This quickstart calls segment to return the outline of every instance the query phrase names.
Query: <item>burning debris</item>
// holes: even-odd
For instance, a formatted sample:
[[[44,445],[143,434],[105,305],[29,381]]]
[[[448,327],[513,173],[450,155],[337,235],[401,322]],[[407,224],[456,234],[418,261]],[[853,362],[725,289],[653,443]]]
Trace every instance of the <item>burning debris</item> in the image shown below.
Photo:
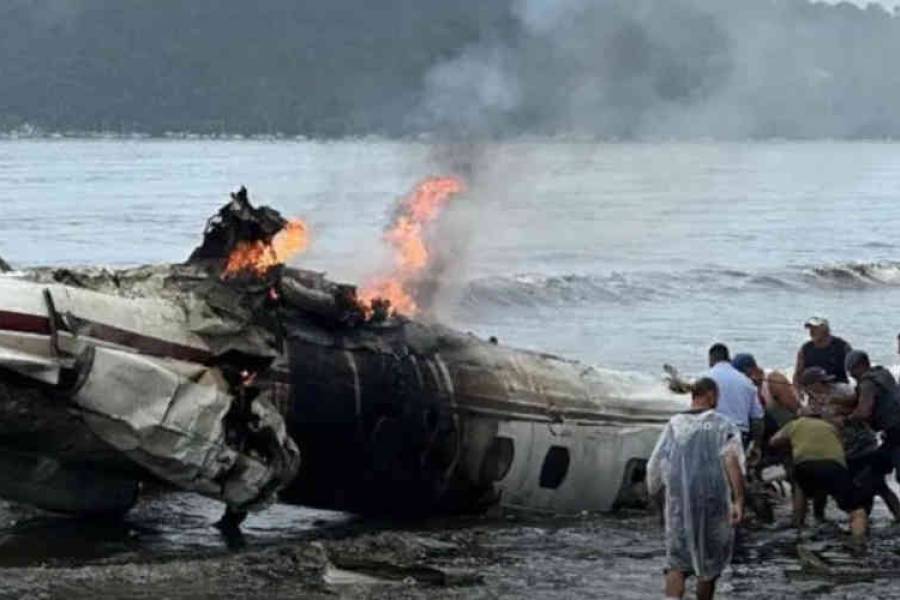
[[[416,290],[431,265],[432,255],[428,242],[429,226],[437,220],[450,200],[466,190],[464,184],[458,179],[450,177],[433,177],[420,182],[409,196],[403,199],[396,212],[393,222],[384,235],[384,240],[394,249],[394,268],[392,273],[375,279],[364,286],[360,296],[365,310],[381,317],[391,308],[398,313],[414,317],[420,310]]]
[[[354,287],[329,282],[320,274],[286,268],[284,262],[307,246],[307,229],[301,221],[285,219],[273,209],[253,207],[243,187],[207,224],[203,241],[185,264],[141,267],[116,271],[101,269],[35,269],[0,281],[0,297],[17,311],[0,312],[0,367],[16,375],[3,377],[0,386],[13,387],[20,378],[41,382],[36,394],[10,393],[10,397],[38,395],[49,405],[74,408],[79,416],[77,425],[148,473],[175,486],[222,500],[233,515],[268,504],[297,473],[300,452],[287,430],[284,416],[290,405],[285,323],[299,316],[328,330],[354,327],[367,321]],[[42,490],[45,480],[31,481],[13,494],[9,482],[2,491],[51,509],[86,512],[84,504],[74,500],[43,502],[45,497],[61,495]],[[127,503],[135,499],[126,477],[120,497]],[[35,414],[35,402],[8,424],[15,431],[17,418]],[[76,474],[53,481],[87,480],[80,469]],[[110,482],[97,481],[97,489],[110,490]],[[50,335],[35,343],[34,335]],[[16,332],[7,345],[8,331]]]
[[[285,263],[294,255],[306,249],[308,242],[306,227],[301,220],[290,220],[285,224],[284,228],[268,241],[240,242],[228,257],[223,273],[223,277],[233,277],[245,272],[249,272],[262,276],[272,269]]]
[[[191,253],[188,262],[194,264],[208,262],[217,263],[223,268],[232,251],[243,244],[270,240],[283,229],[287,222],[277,211],[268,207],[255,207],[251,205],[246,188],[242,187],[236,192],[231,194],[231,201],[225,205],[208,221],[204,232],[202,244]]]
[[[189,263],[217,263],[222,269],[221,277],[226,279],[246,274],[263,278],[271,270],[284,264],[293,256],[306,250],[309,242],[307,226],[299,219],[286,220],[276,211],[267,207],[254,207],[250,204],[246,188],[242,188],[231,196],[231,202],[223,207],[207,224],[203,244],[190,255]]]
[[[0,345],[2,367],[45,383],[45,394],[78,409],[82,424],[97,438],[161,480],[223,501],[239,513],[271,503],[279,490],[296,476],[300,454],[277,407],[284,404],[287,386],[278,381],[277,362],[284,353],[277,312],[284,261],[306,246],[306,229],[302,222],[285,220],[273,209],[252,207],[242,187],[207,225],[203,243],[186,264],[111,271],[103,270],[39,269],[0,281],[0,295],[19,309],[3,315],[0,329],[12,329],[30,335],[49,332],[49,347],[30,341],[23,352]],[[287,296],[298,297],[294,289]]]

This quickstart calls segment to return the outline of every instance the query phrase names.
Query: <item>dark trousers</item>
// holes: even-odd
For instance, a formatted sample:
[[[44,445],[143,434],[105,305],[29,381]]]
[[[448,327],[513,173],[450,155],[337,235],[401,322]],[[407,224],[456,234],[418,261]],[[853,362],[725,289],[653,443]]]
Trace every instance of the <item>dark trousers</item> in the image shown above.
[[[876,451],[876,455],[873,459],[873,465],[876,469],[880,469],[882,473],[886,475],[894,470],[896,479],[900,484],[900,427],[896,427],[885,432],[883,441]]]
[[[848,468],[836,461],[830,460],[811,460],[795,464],[794,471],[794,477],[796,482],[807,496],[815,498],[824,494],[833,497],[841,509],[848,512],[865,507],[871,500],[873,493],[870,486],[860,487],[855,484]]]
[[[846,459],[850,474],[856,487],[872,493],[866,506],[867,512],[871,512],[874,496],[885,498],[892,494],[885,479],[886,471],[882,464],[885,460],[879,456],[877,450],[871,450]],[[887,472],[891,471],[889,466]]]

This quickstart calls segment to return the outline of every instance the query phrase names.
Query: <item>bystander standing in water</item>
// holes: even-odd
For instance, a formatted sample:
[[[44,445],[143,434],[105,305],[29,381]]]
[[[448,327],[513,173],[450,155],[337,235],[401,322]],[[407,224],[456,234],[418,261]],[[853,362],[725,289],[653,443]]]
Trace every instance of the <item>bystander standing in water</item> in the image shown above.
[[[821,367],[829,375],[833,376],[836,381],[845,383],[849,382],[845,366],[845,357],[852,349],[849,343],[841,338],[831,334],[830,325],[827,319],[820,317],[812,317],[803,324],[809,333],[810,340],[801,347],[797,354],[793,380],[795,387],[799,390],[801,386],[800,378],[805,369],[811,367]]]
[[[745,450],[749,445],[750,441],[754,441],[755,454],[757,459],[763,445],[764,423],[764,412],[758,397],[757,389],[750,379],[731,365],[729,349],[723,344],[717,343],[709,348],[709,377],[716,382],[718,390],[718,402],[717,411],[736,425],[741,432]]]
[[[711,378],[702,378],[692,385],[692,409],[671,418],[659,439],[648,463],[647,480],[649,492],[655,494],[665,486],[665,511],[667,562],[665,585],[665,598],[683,598],[686,579],[690,575],[697,576],[697,599],[710,600],[714,597],[716,582],[731,559],[734,542],[734,528],[742,520],[744,498],[743,467],[744,457],[740,432],[732,422],[716,411],[718,388]]]

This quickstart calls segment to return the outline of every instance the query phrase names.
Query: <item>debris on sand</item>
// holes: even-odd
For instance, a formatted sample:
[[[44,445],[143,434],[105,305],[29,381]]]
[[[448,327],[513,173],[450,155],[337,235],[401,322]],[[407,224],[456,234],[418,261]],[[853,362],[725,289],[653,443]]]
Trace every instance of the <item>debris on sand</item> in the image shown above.
[[[3,581],[0,585],[0,597],[65,598],[69,600],[100,597],[145,598],[282,598],[389,597],[401,598],[418,597],[423,590],[439,588],[466,588],[483,582],[475,571],[444,566],[439,558],[448,556],[446,549],[436,551],[434,545],[414,536],[387,534],[371,534],[344,540],[310,541],[291,545],[225,555],[214,555],[136,563],[131,562],[65,567],[12,568],[3,570]],[[462,552],[463,548],[456,548],[454,554]]]

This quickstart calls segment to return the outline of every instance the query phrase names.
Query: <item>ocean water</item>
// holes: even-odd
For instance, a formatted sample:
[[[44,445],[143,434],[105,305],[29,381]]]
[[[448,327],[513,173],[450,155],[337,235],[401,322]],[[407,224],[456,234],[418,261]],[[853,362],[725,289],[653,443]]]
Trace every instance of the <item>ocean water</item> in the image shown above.
[[[518,346],[552,352],[653,380],[667,361],[692,374],[705,368],[705,349],[718,340],[738,351],[752,351],[764,366],[789,367],[804,336],[803,321],[812,314],[828,316],[835,332],[887,364],[896,362],[896,337],[900,327],[900,146],[888,143],[811,142],[618,144],[534,142],[453,146],[373,141],[318,142],[300,141],[0,140],[0,184],[6,195],[0,215],[0,256],[17,266],[98,263],[116,265],[183,260],[198,241],[206,220],[237,186],[246,185],[254,199],[309,222],[313,238],[310,250],[295,264],[328,272],[336,278],[360,283],[379,271],[387,260],[381,236],[396,201],[427,175],[454,174],[465,178],[469,191],[450,206],[442,235],[452,241],[453,259],[435,315],[444,322]]]
[[[508,344],[561,354],[600,366],[632,388],[658,384],[662,363],[671,362],[689,374],[703,371],[707,346],[721,340],[737,351],[753,351],[764,366],[789,367],[805,333],[801,323],[813,313],[830,317],[835,331],[883,363],[896,363],[896,338],[900,325],[900,146],[886,143],[608,144],[537,142],[466,146],[381,142],[78,140],[0,140],[0,183],[5,194],[0,213],[0,255],[15,266],[107,264],[115,266],[183,260],[198,243],[206,220],[238,185],[247,185],[254,200],[306,220],[313,234],[310,250],[296,260],[297,266],[327,271],[336,279],[361,282],[379,272],[387,259],[381,236],[395,203],[424,176],[454,174],[465,178],[469,190],[451,205],[437,233],[451,260],[433,317]],[[590,517],[579,524],[537,523],[426,525],[413,536],[438,540],[472,537],[495,559],[478,567],[486,582],[475,589],[423,592],[419,597],[652,598],[660,595],[663,534],[655,517]],[[92,564],[112,560],[139,562],[164,556],[225,551],[228,545],[211,526],[222,510],[216,503],[188,494],[145,497],[123,524],[83,524],[0,504],[0,566]],[[731,598],[796,598],[896,597],[890,567],[873,581],[842,584],[790,575],[801,570],[792,531],[764,531],[745,541],[722,591]],[[246,524],[247,549],[320,536],[356,521],[347,515],[281,506],[251,517]],[[876,564],[893,555],[893,535],[880,508],[876,514]],[[828,530],[820,544],[836,543],[841,534]],[[458,558],[462,566],[473,567],[467,551]],[[42,577],[40,568],[14,577]]]

